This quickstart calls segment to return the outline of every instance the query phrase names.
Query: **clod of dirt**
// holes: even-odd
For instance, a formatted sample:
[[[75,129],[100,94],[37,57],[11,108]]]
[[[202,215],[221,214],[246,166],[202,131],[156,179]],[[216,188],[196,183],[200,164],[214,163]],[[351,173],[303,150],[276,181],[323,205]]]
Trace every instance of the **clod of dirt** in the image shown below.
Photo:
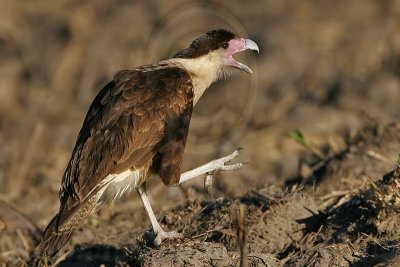
[[[300,241],[304,235],[303,231],[307,226],[305,222],[309,224],[313,223],[311,221],[307,222],[307,218],[313,217],[314,215],[318,213],[317,206],[311,196],[296,192],[288,195],[282,199],[280,204],[272,206],[270,208],[262,217],[253,217],[254,224],[249,227],[250,251],[258,252],[279,253],[286,250],[293,242]]]
[[[201,242],[192,241],[179,244],[174,244],[158,249],[149,249],[141,252],[139,257],[140,265],[144,267],[173,266],[235,266],[233,261],[224,245],[220,243]]]

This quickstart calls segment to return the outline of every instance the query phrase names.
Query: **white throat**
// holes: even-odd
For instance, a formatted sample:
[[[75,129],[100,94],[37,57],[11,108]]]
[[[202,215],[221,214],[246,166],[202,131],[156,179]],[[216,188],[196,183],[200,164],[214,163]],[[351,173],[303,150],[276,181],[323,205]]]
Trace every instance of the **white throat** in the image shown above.
[[[178,58],[169,59],[168,62],[175,64],[179,64],[189,72],[192,77],[192,81],[194,93],[194,105],[196,104],[202,95],[209,86],[223,75],[223,62],[221,61],[221,57],[217,50],[200,57],[192,59]]]

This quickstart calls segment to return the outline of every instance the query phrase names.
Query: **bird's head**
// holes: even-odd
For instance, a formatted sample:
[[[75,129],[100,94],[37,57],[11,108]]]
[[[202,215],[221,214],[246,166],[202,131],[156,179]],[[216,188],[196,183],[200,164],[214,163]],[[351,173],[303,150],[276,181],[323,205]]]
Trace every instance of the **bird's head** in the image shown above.
[[[242,70],[248,73],[252,74],[253,72],[248,66],[235,60],[233,57],[236,53],[247,50],[254,50],[259,52],[259,48],[255,42],[249,39],[236,37],[235,34],[227,30],[221,29],[217,30],[213,30],[206,33],[195,39],[188,48],[182,50],[175,55],[175,58],[190,59],[194,61],[206,63],[211,70],[214,65],[218,72],[224,74],[230,69],[235,68]]]

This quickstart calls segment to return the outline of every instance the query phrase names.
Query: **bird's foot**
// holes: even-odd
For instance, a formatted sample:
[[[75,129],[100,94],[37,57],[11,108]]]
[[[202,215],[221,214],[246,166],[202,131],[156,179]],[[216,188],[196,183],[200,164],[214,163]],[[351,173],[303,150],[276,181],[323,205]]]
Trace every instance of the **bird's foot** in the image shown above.
[[[241,168],[245,165],[242,163],[238,163],[229,165],[225,165],[228,163],[239,156],[239,151],[243,149],[241,148],[239,148],[237,149],[229,155],[221,158],[219,159],[214,160],[210,162],[213,166],[213,171],[212,171],[207,174],[211,174],[212,172],[221,171],[227,171],[236,170]]]
[[[184,235],[175,231],[167,232],[161,230],[156,233],[156,236],[154,240],[154,245],[159,246],[160,246],[163,241],[169,239],[183,239],[184,237]]]
[[[211,161],[210,163],[212,166],[213,170],[206,173],[206,176],[204,182],[204,187],[207,192],[209,190],[207,189],[211,186],[213,177],[214,174],[219,171],[228,171],[240,169],[245,165],[243,163],[239,163],[228,165],[226,164],[228,163],[239,156],[239,151],[243,148],[239,148],[234,151],[234,152],[227,156]]]

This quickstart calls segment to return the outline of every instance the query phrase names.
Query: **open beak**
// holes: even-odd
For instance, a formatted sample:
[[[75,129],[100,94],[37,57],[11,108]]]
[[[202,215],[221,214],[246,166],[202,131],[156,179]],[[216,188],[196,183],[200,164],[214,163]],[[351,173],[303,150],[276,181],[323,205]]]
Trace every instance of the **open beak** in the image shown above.
[[[233,67],[235,67],[246,72],[250,74],[253,74],[253,72],[249,67],[242,63],[236,61],[233,57],[234,54],[247,50],[254,50],[258,52],[259,54],[259,48],[257,44],[253,41],[249,39],[239,38],[229,41],[229,45],[227,50],[228,56],[227,65]]]

